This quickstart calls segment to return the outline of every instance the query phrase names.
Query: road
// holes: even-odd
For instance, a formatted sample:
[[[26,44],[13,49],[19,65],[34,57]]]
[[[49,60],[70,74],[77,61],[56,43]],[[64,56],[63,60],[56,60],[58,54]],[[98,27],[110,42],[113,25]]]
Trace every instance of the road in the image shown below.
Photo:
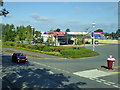
[[[9,53],[5,53],[5,51],[2,55],[2,74],[3,82],[2,80],[3,86],[3,88],[115,88],[117,89],[118,88],[120,84],[118,78],[118,73],[109,72],[105,72],[97,69],[99,68],[99,67],[108,65],[107,64],[107,59],[111,53],[115,58],[116,59],[115,66],[118,66],[118,45],[104,45],[102,46],[97,46],[95,47],[95,51],[99,52],[101,54],[98,56],[89,58],[75,59],[67,59],[54,56],[40,54],[38,53],[21,50],[22,51],[15,49],[9,49],[12,50],[18,51],[31,54],[33,55],[37,55],[43,57],[42,59],[38,58],[28,57],[29,62],[25,63],[17,63],[11,62],[11,54]],[[90,46],[85,47],[91,49],[93,48]],[[4,49],[6,50],[7,49],[9,48]]]

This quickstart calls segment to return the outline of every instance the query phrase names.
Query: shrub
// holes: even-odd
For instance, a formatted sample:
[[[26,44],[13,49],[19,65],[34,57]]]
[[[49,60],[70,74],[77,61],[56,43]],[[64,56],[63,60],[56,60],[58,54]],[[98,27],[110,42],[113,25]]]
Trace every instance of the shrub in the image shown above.
[[[52,52],[54,50],[48,46],[46,46],[43,48],[43,52],[44,51]]]
[[[10,42],[9,41],[1,43],[6,46],[15,46],[15,43],[14,42]]]
[[[22,47],[22,44],[21,43],[17,43],[16,42],[15,47]]]
[[[72,47],[75,49],[81,49],[86,47]]]
[[[77,43],[77,45],[82,45],[82,42],[78,40]]]
[[[25,48],[27,47],[27,44],[22,44],[22,47]]]
[[[35,49],[42,51],[45,46],[46,45],[37,45],[37,48]]]
[[[15,46],[15,44],[16,43],[12,42],[11,41],[10,46]]]
[[[34,49],[34,46],[32,45],[27,45],[27,48],[30,49]]]
[[[65,49],[72,48],[70,45],[70,47],[66,46],[68,47],[62,46],[58,46],[60,47],[52,47],[53,51],[60,52],[60,51]]]

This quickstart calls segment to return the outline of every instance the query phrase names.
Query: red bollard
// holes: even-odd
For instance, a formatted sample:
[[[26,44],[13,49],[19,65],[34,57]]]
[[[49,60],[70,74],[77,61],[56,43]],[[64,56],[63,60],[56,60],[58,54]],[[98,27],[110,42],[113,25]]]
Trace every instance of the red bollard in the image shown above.
[[[113,70],[115,61],[115,57],[114,59],[112,55],[109,55],[109,57],[107,61],[108,67],[109,70]]]

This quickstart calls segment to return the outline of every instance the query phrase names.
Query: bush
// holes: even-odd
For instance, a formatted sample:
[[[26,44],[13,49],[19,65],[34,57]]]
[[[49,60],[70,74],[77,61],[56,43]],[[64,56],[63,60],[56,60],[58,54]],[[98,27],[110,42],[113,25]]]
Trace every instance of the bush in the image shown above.
[[[32,45],[27,45],[26,49],[27,48],[30,49],[34,49],[36,47]]]
[[[25,48],[27,47],[27,44],[22,44],[22,47]]]
[[[77,45],[82,45],[82,42],[78,40],[77,43]]]
[[[52,52],[54,50],[48,46],[46,46],[43,48],[43,52],[44,51]]]
[[[37,45],[37,48],[35,49],[42,51],[45,46],[46,45]]]
[[[70,47],[66,46],[68,47],[62,46],[58,46],[60,47],[52,47],[53,51],[60,52],[60,51],[65,49],[72,48],[70,45]]]
[[[15,47],[22,47],[22,44],[21,43],[17,43],[16,42]]]
[[[15,44],[16,43],[12,42],[11,41],[10,46],[15,46]]]
[[[81,49],[86,47],[72,47],[75,49]]]
[[[10,42],[9,41],[1,43],[6,46],[15,46],[15,43],[14,42]]]

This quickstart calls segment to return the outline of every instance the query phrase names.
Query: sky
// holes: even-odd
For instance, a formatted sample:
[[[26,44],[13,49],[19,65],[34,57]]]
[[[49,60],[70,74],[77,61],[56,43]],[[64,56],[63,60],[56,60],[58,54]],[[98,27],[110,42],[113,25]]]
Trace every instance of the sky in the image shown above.
[[[51,29],[55,30],[55,29],[59,28],[64,32],[67,28],[70,29],[71,32],[80,32],[85,31],[88,27],[90,32],[92,29],[93,31],[92,24],[92,23],[96,23],[95,26],[95,30],[98,29],[103,29],[105,33],[106,32],[116,32],[118,28],[118,2],[5,2],[3,8],[5,8],[11,13],[6,17],[2,17],[2,23],[7,24],[13,24],[16,26],[24,25],[25,26],[30,25],[35,28],[35,30],[41,31],[42,32],[46,32],[50,30]]]

